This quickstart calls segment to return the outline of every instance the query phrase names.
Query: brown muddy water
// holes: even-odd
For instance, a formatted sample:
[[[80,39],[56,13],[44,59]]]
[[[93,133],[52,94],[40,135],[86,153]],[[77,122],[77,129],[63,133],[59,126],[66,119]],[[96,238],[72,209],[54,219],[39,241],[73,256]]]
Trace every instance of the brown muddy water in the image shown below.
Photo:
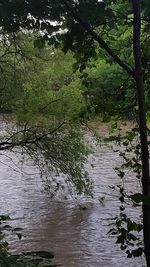
[[[11,217],[10,225],[23,228],[23,239],[19,241],[16,235],[11,234],[7,237],[10,243],[10,248],[12,252],[17,253],[23,251],[46,250],[55,252],[55,263],[59,263],[64,267],[120,267],[124,266],[133,267],[140,267],[144,266],[144,262],[143,258],[133,259],[127,259],[125,254],[120,250],[113,237],[107,235],[109,228],[110,219],[116,216],[119,212],[119,208],[120,204],[118,200],[118,193],[109,188],[109,185],[114,186],[121,183],[113,168],[119,165],[121,161],[117,153],[113,152],[112,147],[107,145],[100,145],[93,143],[94,153],[90,155],[86,167],[94,181],[94,199],[88,199],[81,197],[77,200],[71,197],[67,200],[61,195],[52,200],[44,189],[44,184],[41,177],[31,165],[27,165],[21,170],[18,166],[18,158],[10,153],[6,153],[0,156],[0,179],[1,183],[0,192],[0,214],[9,214]],[[138,185],[133,181],[133,177],[128,172],[126,186],[130,192]],[[140,211],[130,207],[127,211],[135,218],[139,218]],[[79,205],[86,206],[87,210],[82,210]],[[99,198],[103,198],[103,203],[100,203]],[[90,137],[90,143],[94,142]]]

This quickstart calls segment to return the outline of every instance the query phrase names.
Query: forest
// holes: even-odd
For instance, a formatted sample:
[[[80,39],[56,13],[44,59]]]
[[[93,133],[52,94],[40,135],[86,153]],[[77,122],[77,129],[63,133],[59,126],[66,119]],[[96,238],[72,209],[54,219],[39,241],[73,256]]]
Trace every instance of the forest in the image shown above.
[[[16,164],[32,164],[44,182],[51,204],[62,191],[66,199],[86,198],[89,202],[94,201],[97,184],[93,173],[87,168],[90,157],[96,155],[98,147],[112,145],[112,159],[115,163],[116,154],[121,158],[112,169],[112,177],[116,175],[119,182],[106,185],[113,192],[117,192],[118,209],[113,217],[106,235],[112,237],[112,246],[115,242],[122,253],[130,260],[132,259],[133,266],[150,266],[150,173],[149,169],[150,121],[150,89],[149,85],[150,59],[150,2],[146,0],[104,0],[100,1],[96,0],[0,0],[0,119],[1,123],[0,132],[0,139],[1,163],[5,155],[4,165],[7,165],[8,158],[20,160]],[[23,236],[18,226],[11,226],[11,214],[4,214],[3,206],[0,212],[0,267],[32,267],[65,266],[53,263],[53,253],[43,247],[35,251],[34,247],[28,246],[30,251],[14,254],[11,250],[11,241],[7,240],[7,232],[15,234],[21,243]],[[85,203],[79,205],[80,213],[89,211]],[[102,177],[103,167],[98,164],[98,177]],[[89,262],[91,267],[99,266],[103,264],[100,258],[95,265]],[[64,267],[81,267],[88,266],[86,261],[85,265],[67,265]],[[109,262],[103,266],[122,266],[122,262],[114,265]],[[140,188],[132,191],[131,178],[133,185],[138,184]],[[105,160],[105,151],[99,154],[100,160]],[[125,185],[127,179],[131,187],[128,192]],[[103,205],[104,197],[99,197],[99,206]],[[87,138],[92,138],[97,145],[93,145]],[[10,171],[6,171],[6,176],[9,182]],[[1,175],[1,187],[3,188],[3,175]],[[98,186],[104,188],[100,180]],[[7,202],[7,192],[3,198]],[[90,162],[90,166],[94,166],[95,162]],[[108,131],[102,132],[106,126]],[[138,209],[138,217],[134,215]],[[111,164],[111,157],[107,164]],[[123,131],[126,125],[128,130]],[[100,246],[101,240],[96,246]]]

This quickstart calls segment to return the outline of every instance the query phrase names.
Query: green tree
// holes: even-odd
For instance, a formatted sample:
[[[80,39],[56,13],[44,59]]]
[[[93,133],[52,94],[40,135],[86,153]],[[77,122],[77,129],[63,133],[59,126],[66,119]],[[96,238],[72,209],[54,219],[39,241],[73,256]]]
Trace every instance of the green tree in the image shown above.
[[[45,174],[52,194],[63,188],[65,182],[75,189],[76,193],[81,194],[81,193],[92,194],[92,184],[83,166],[89,150],[84,144],[83,139],[83,134],[80,128],[80,112],[85,108],[86,104],[82,95],[82,84],[73,71],[72,64],[74,62],[71,54],[65,55],[60,51],[48,46],[44,48],[34,48],[35,42],[35,37],[31,34],[11,34],[6,36],[7,43],[1,43],[1,51],[3,60],[1,82],[2,84],[5,79],[4,88],[1,93],[1,99],[0,101],[1,111],[11,113],[12,122],[12,130],[2,132],[0,138],[0,151],[8,149],[14,151],[18,146],[22,155],[28,155],[39,168],[42,174]],[[65,174],[61,182],[56,178],[58,172]]]
[[[134,119],[134,111],[136,103],[135,94],[133,94],[133,89],[134,85],[132,80],[117,64],[106,62],[106,60],[97,58],[99,59],[94,60],[90,67],[86,68],[81,77],[83,76],[82,81],[84,87],[84,91],[85,99],[87,99],[93,107],[96,114],[100,114],[104,121],[110,120],[111,118],[115,116],[122,119]]]
[[[148,0],[141,1],[139,0],[124,1],[120,0],[88,1],[90,0],[70,1],[65,0],[59,1],[23,1],[19,2],[15,0],[13,1],[1,1],[1,25],[4,31],[18,30],[22,27],[28,29],[33,28],[37,28],[42,30],[46,29],[47,33],[42,40],[45,41],[50,34],[49,42],[57,44],[58,40],[63,41],[64,51],[70,49],[74,52],[81,71],[84,68],[89,58],[95,56],[97,52],[96,48],[98,47],[103,50],[106,56],[110,56],[112,60],[118,64],[132,77],[135,84],[137,98],[139,110],[139,126],[141,146],[142,170],[142,175],[143,195],[150,197],[149,157],[147,135],[146,116],[144,94],[144,77],[145,65],[143,61],[149,62],[149,58],[143,52],[141,40],[141,35],[149,30],[150,5]],[[131,45],[133,46],[132,52],[133,58],[133,62],[127,61],[124,57],[120,57],[113,47],[109,46],[113,43],[109,41],[109,30],[118,29],[126,26],[131,27],[133,37]],[[143,202],[143,223],[145,254],[148,267],[150,265],[150,211],[149,206]],[[58,22],[52,25],[48,20]],[[107,32],[108,38],[105,39],[105,35]],[[60,29],[65,30],[60,32]],[[117,42],[114,39],[114,44]],[[141,22],[143,23],[141,28]],[[146,39],[146,45],[148,42]]]

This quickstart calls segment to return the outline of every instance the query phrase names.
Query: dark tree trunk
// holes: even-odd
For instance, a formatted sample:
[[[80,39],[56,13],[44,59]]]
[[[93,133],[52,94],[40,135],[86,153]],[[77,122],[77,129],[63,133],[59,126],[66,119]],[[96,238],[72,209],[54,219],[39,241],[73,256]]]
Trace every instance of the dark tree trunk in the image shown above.
[[[141,40],[140,42],[141,34],[141,17],[140,0],[132,0],[134,17],[133,40],[134,57],[135,63],[135,78],[137,93],[138,102],[139,110],[139,121],[140,137],[141,147],[142,169],[142,177],[143,195],[146,196],[150,196],[150,185],[149,164],[149,155],[147,137],[146,115],[145,107],[144,90],[144,85],[142,68],[141,59]],[[144,203],[143,204],[143,225],[144,243],[147,266],[150,267],[150,206],[149,206]]]
[[[139,121],[140,137],[141,147],[142,169],[142,176],[143,196],[150,196],[150,185],[149,164],[149,160],[148,143],[147,136],[146,115],[145,107],[144,90],[144,85],[142,68],[141,57],[141,9],[140,5],[142,0],[131,0],[133,8],[134,19],[133,24],[133,48],[135,64],[135,68],[134,69],[119,58],[101,37],[99,37],[97,33],[93,30],[87,22],[83,20],[77,12],[69,5],[69,1],[63,0],[64,6],[65,4],[66,9],[70,14],[93,38],[93,39],[97,41],[101,48],[105,50],[113,59],[116,62],[134,78],[136,85],[137,96],[139,109]],[[147,263],[147,267],[150,267],[150,207],[143,202],[143,227],[145,254]]]

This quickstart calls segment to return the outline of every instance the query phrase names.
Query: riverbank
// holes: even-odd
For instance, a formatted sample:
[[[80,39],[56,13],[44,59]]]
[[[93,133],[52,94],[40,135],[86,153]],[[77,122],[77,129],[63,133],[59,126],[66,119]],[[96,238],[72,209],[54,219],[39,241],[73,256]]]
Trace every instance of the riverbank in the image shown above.
[[[116,136],[121,135],[122,137],[126,135],[136,127],[137,127],[135,121],[120,120],[116,121],[117,120],[112,120],[108,122],[102,122],[100,118],[96,117],[98,118],[91,119],[87,124],[88,129],[92,132],[98,137],[102,138],[106,138],[112,136]],[[150,129],[150,123],[147,124],[149,131]]]
[[[135,127],[135,123],[132,121],[120,121],[122,120],[116,121],[104,122],[100,121],[97,117],[97,119],[91,120],[88,123],[88,127],[92,133],[93,132],[97,137],[102,138],[106,138],[112,136],[116,136],[120,135],[123,136],[125,135]]]

